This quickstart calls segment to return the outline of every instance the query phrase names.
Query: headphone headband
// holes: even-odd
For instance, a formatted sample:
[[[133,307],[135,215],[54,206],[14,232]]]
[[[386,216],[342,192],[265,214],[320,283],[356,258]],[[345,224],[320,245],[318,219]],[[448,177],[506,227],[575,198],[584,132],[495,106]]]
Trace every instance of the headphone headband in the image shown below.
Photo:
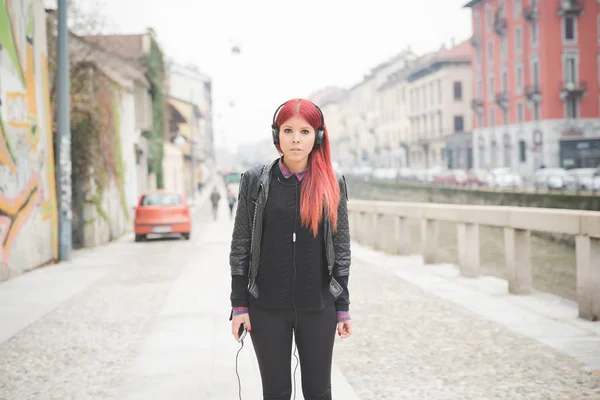
[[[321,145],[324,139],[324,127],[325,123],[324,120],[324,116],[320,108],[315,104],[311,101],[307,100],[308,101],[315,106],[321,116],[321,126],[316,130],[315,139],[314,145],[318,147]],[[279,146],[279,128],[275,124],[276,118],[280,110],[288,101],[280,105],[276,110],[274,114],[271,128],[273,141],[274,145]]]
[[[320,108],[314,103],[309,100],[305,100],[308,101],[315,106],[321,116],[321,126],[316,130],[323,130],[325,124],[324,120],[324,116]],[[275,123],[277,115],[280,110],[288,101],[287,101],[283,103],[275,110],[274,116],[273,114],[272,128],[275,129]],[[301,101],[305,101],[304,99]]]

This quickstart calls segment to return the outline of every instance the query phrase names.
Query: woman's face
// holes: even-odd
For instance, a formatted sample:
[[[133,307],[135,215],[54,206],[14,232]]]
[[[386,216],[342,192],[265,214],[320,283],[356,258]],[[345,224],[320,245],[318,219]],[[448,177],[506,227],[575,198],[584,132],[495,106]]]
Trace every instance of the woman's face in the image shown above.
[[[280,147],[286,161],[298,163],[308,159],[314,145],[315,139],[315,130],[306,120],[299,116],[295,116],[283,122],[279,130],[279,135]]]

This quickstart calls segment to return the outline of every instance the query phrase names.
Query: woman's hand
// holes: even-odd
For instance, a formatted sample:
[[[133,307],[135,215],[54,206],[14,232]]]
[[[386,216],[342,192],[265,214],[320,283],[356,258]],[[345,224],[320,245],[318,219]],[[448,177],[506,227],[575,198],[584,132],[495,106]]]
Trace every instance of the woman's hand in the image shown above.
[[[348,321],[338,322],[337,328],[338,332],[338,335],[343,339],[350,337],[352,334],[352,321],[350,320],[346,320]]]
[[[232,333],[236,341],[239,341],[239,330],[241,323],[245,323],[248,333],[251,333],[251,327],[249,315],[248,313],[243,313],[245,314],[240,314],[232,317]]]

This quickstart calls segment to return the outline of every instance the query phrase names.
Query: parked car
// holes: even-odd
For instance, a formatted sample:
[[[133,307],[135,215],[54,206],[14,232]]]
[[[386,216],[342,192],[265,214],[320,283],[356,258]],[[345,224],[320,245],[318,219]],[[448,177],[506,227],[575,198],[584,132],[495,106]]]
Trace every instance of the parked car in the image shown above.
[[[467,183],[473,186],[482,187],[486,186],[490,183],[491,179],[491,173],[483,169],[472,169],[468,171],[468,179]]]
[[[188,241],[190,238],[192,225],[189,207],[183,195],[177,193],[166,191],[159,190],[143,194],[139,199],[138,204],[136,208],[134,221],[135,241],[137,242],[145,240],[148,235],[171,235],[178,234]]]
[[[496,168],[491,171],[491,181],[489,186],[502,189],[509,188],[519,188],[523,186],[523,181],[520,175],[513,171],[509,168]]]
[[[600,175],[597,168],[577,168],[575,169],[568,170],[568,173],[573,176],[576,180],[576,185],[578,190],[595,191],[600,189]]]
[[[568,173],[564,168],[543,168],[536,171],[534,175],[534,185],[535,189],[544,188],[551,190],[573,190],[576,188],[577,182],[576,178]]]

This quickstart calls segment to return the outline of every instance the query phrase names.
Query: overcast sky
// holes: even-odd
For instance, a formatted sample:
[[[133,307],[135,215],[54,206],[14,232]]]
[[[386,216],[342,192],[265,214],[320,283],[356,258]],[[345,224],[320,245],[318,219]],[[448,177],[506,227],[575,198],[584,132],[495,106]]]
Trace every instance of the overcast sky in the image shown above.
[[[360,81],[368,70],[409,46],[418,53],[433,50],[455,38],[457,43],[470,37],[470,10],[462,8],[467,0],[305,0],[299,1],[255,0],[75,0],[91,11],[100,13],[107,20],[110,33],[140,33],[153,26],[165,54],[180,64],[194,63],[214,78],[214,106],[217,143],[222,145],[224,136],[232,149],[238,143],[251,142],[269,137],[272,114],[277,105],[290,98],[309,96],[312,92],[331,85],[347,88]],[[231,42],[240,44],[242,53],[235,58],[230,52]],[[45,0],[47,6],[55,5],[57,0]],[[227,105],[232,98],[235,103],[233,109]]]

